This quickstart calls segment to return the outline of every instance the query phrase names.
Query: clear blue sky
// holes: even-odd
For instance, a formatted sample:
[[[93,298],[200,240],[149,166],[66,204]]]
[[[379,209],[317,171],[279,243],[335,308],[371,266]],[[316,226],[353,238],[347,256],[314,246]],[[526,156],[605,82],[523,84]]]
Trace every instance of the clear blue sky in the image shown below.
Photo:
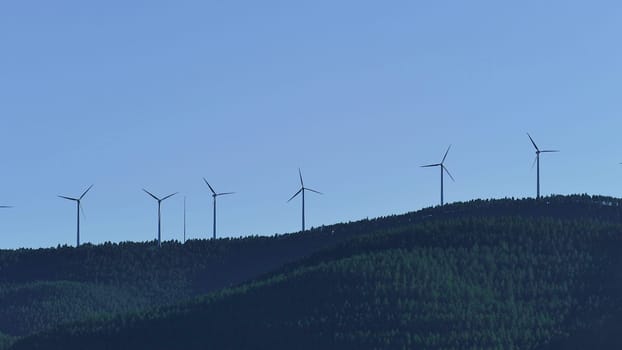
[[[561,148],[560,153],[542,156],[542,193],[622,195],[622,51],[622,3],[615,1],[205,1],[5,1],[0,3],[0,128],[1,162],[0,203],[16,207],[0,212],[0,248],[43,247],[75,243],[75,206],[56,195],[78,196],[89,184],[96,184],[84,201],[83,242],[142,241],[156,238],[156,203],[141,191],[142,186],[159,195],[182,192],[163,204],[163,239],[181,239],[183,194],[188,198],[188,237],[194,238],[211,236],[211,197],[201,178],[205,176],[218,190],[238,192],[219,201],[219,231],[228,236],[282,233],[300,229],[300,201],[285,202],[298,188],[297,167],[301,167],[308,185],[326,194],[307,196],[307,225],[312,226],[406,212],[439,203],[439,172],[418,166],[439,161],[447,145],[454,144],[446,162],[457,182],[446,184],[446,201],[535,195],[535,170],[530,168],[535,154],[524,132],[529,131],[543,148]]]

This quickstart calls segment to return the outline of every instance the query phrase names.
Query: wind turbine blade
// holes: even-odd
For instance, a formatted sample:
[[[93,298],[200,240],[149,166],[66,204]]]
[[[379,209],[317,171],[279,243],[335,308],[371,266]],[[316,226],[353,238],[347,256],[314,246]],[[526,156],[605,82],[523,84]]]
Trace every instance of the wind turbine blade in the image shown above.
[[[558,150],[543,150],[539,152],[543,153],[556,153],[561,151]]]
[[[539,151],[539,149],[532,137],[531,137],[529,133],[527,133],[527,134],[533,145],[536,150]]]
[[[224,193],[220,193],[216,194],[217,196],[228,195],[235,194],[235,192],[226,192]]]
[[[445,166],[443,165],[442,167],[452,180],[453,181],[455,182],[455,180],[451,174]]]
[[[4,209],[13,208],[13,206],[0,206],[0,209]]]
[[[320,192],[309,188],[305,188],[305,190],[306,190],[317,193],[318,194],[322,195],[324,194]]]
[[[82,215],[85,219],[86,217],[85,212],[83,208],[83,207],[79,201],[78,203],[80,204],[78,204]]]
[[[216,193],[212,187],[204,177],[203,179],[204,181],[207,185],[213,194],[216,195]]]
[[[79,198],[80,199],[82,199],[90,190],[94,185],[92,185],[88,187]]]
[[[441,164],[439,163],[437,164],[433,164],[420,166],[423,168],[432,167],[441,166]]]
[[[536,164],[537,160],[537,155],[534,159],[533,163],[532,164],[531,169],[533,169]]]
[[[163,200],[160,201],[163,201],[179,193],[180,192],[177,192],[173,193],[161,199]]]
[[[78,201],[78,199],[77,198],[73,198],[64,196],[60,196],[60,194],[58,197],[69,200],[74,201]]]
[[[443,164],[446,158],[451,147],[451,145],[449,145],[448,149],[447,149],[445,154],[444,155],[443,160],[442,158],[441,164]]]
[[[296,192],[287,202],[289,202],[302,192],[304,188],[302,188]]]
[[[145,189],[142,190],[145,192],[156,200],[159,201],[160,201],[160,199]]]
[[[299,169],[299,175],[300,179],[301,187],[304,187],[303,179],[302,177],[301,170],[299,167],[298,171]]]

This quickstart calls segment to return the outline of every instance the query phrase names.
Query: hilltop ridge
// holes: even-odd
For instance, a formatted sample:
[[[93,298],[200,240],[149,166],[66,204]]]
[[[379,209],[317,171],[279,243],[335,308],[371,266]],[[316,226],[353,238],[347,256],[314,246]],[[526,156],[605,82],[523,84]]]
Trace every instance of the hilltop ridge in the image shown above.
[[[107,324],[119,323],[148,331],[155,324],[186,324],[197,317],[213,327],[221,342],[231,341],[215,319],[211,319],[205,310],[235,310],[225,324],[237,329],[239,318],[284,325],[278,322],[309,322],[309,328],[287,328],[291,334],[306,334],[318,324],[300,319],[309,317],[310,310],[319,317],[336,305],[352,298],[367,304],[365,296],[340,292],[352,288],[350,282],[369,286],[371,295],[380,288],[395,286],[400,302],[412,303],[410,295],[426,296],[429,291],[416,288],[416,275],[424,272],[426,277],[442,259],[430,265],[429,254],[454,257],[434,274],[455,276],[455,268],[471,261],[485,270],[499,264],[506,275],[498,277],[511,282],[514,271],[532,271],[546,267],[550,272],[572,280],[564,283],[567,288],[580,285],[597,267],[604,271],[611,271],[620,232],[622,200],[610,197],[578,195],[548,197],[542,200],[524,199],[478,200],[425,209],[416,212],[315,228],[306,232],[266,237],[252,237],[211,241],[165,242],[162,249],[154,249],[153,243],[131,243],[88,245],[77,248],[2,250],[0,256],[0,331],[15,336],[35,335],[18,340],[15,349],[50,348],[33,346],[57,339],[50,344],[69,349],[73,346],[97,348],[97,338],[109,345],[112,337],[123,336],[123,327],[110,334]],[[309,298],[288,307],[291,312],[270,321],[255,313],[244,316],[246,312],[258,309],[250,300],[272,307],[285,295],[305,294],[308,289],[318,296],[319,283],[326,283],[329,306],[316,305]],[[531,249],[556,252],[556,264],[565,259],[578,259],[575,270],[551,270],[546,254],[533,257],[535,266],[516,265],[514,258],[507,260],[506,253],[519,248],[514,254],[530,254]],[[418,342],[395,326],[401,340],[385,334],[381,336],[368,335],[365,342],[359,344],[363,348],[382,339],[403,346],[436,343],[420,334]],[[339,343],[340,348],[347,348],[351,334],[344,329],[339,339],[313,339],[329,348]],[[558,330],[546,337],[540,334],[532,347],[564,336],[563,320],[556,319]],[[376,272],[355,272],[375,260],[384,261]],[[466,279],[454,288],[490,289]],[[371,309],[339,313],[344,321],[373,310],[370,304]],[[267,346],[275,345],[272,331],[264,329],[267,339],[251,333]],[[600,250],[610,258],[606,265],[590,262]],[[360,281],[360,273],[376,275],[382,283]],[[408,266],[415,277],[392,276],[390,271],[401,271]],[[482,248],[491,253],[491,261],[484,263],[478,260]],[[584,295],[599,295],[581,288],[569,294]],[[516,344],[508,337],[503,342],[487,341],[489,345]],[[410,309],[403,305],[392,311],[401,315]],[[554,295],[560,291],[547,284],[542,284]],[[466,269],[463,274],[477,278],[478,273]],[[494,289],[481,295],[491,296],[502,292]],[[571,299],[564,302],[577,307],[581,302]],[[530,239],[516,241],[522,231]],[[607,296],[607,303],[616,307],[617,301]],[[186,301],[208,293],[208,297],[193,301]],[[386,296],[390,300],[396,297],[390,290]],[[593,238],[596,243],[589,243],[585,234]],[[82,334],[73,340],[67,334]],[[93,320],[86,323],[74,323],[86,319]],[[584,253],[569,253],[578,249]],[[61,326],[69,321],[74,325]],[[562,236],[566,230],[570,238]],[[138,331],[136,339],[143,339]],[[575,324],[573,329],[584,329]],[[309,305],[302,309],[300,303]]]

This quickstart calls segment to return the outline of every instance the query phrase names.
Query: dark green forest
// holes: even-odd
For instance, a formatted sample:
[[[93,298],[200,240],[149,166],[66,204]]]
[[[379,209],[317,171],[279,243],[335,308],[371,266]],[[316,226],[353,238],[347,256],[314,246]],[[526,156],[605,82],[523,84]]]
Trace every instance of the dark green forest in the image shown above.
[[[75,321],[102,314],[137,311],[178,302],[256,278],[281,266],[347,239],[348,233],[343,235],[309,234],[293,234],[270,237],[253,237],[237,239],[195,240],[182,244],[178,242],[166,242],[158,249],[155,242],[108,244],[96,246],[86,244],[78,248],[62,247],[51,249],[25,249],[13,251],[0,251],[0,331],[13,336],[24,336],[60,323]]]
[[[303,233],[210,241],[168,242],[159,250],[151,243],[128,243],[51,249],[0,251],[0,332],[0,346],[14,342],[10,349],[293,349],[524,349],[619,348],[622,302],[622,200],[584,195],[551,197],[540,200],[525,199],[481,200],[431,208],[407,214],[321,227]]]

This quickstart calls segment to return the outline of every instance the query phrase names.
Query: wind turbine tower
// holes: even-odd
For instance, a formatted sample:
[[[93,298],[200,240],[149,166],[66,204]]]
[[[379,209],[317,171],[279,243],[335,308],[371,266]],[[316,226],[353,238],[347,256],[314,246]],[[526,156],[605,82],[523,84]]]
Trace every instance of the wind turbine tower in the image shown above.
[[[536,157],[534,161],[537,165],[537,197],[535,198],[539,199],[540,197],[540,154],[543,153],[552,153],[561,152],[558,150],[540,150],[533,139],[528,132],[527,134],[536,151]],[[533,169],[533,164],[532,167]]]
[[[451,144],[447,149],[440,163],[426,165],[420,166],[425,168],[428,167],[439,167],[440,171],[441,187],[440,191],[441,201],[441,206],[445,205],[444,204],[444,175],[445,171],[449,176],[451,180],[455,182],[455,180],[444,164],[444,160],[445,161],[449,151],[451,147]]]
[[[145,189],[143,189],[143,191],[156,200],[158,204],[158,247],[161,247],[161,203],[165,200],[173,196],[179,192],[177,192],[169,195],[162,198],[160,198],[154,195]]]
[[[229,192],[217,193],[208,182],[204,177],[203,179],[205,183],[209,188],[212,193],[213,201],[213,238],[215,241],[216,237],[216,207],[217,197],[221,196],[234,194],[236,192]]]
[[[304,186],[303,177],[302,178],[300,167],[299,170],[299,175],[301,187],[288,201],[289,202],[293,199],[300,194],[302,195],[302,232],[306,231],[305,230],[305,191],[308,191],[316,193],[322,195],[322,193],[320,192]]]
[[[62,196],[59,195],[58,197],[72,201],[76,202],[77,216],[77,237],[76,246],[77,248],[80,244],[80,212],[83,211],[81,204],[81,201],[84,197],[90,190],[93,186],[94,185],[90,185],[82,194],[82,195],[77,198]]]

